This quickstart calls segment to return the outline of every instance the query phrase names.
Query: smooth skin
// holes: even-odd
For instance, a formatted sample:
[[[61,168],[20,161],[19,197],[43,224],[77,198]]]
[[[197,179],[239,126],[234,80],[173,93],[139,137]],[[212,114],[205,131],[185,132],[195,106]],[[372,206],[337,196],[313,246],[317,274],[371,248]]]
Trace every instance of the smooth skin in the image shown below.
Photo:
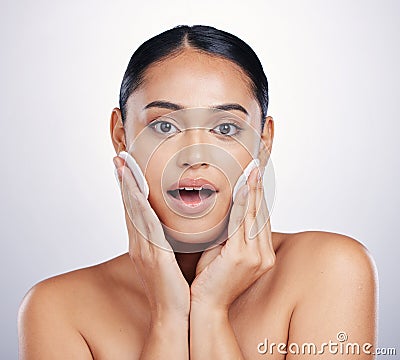
[[[284,353],[284,347],[270,344],[314,343],[319,351],[323,343],[336,342],[338,332],[346,332],[349,343],[376,345],[376,314],[377,298],[375,266],[366,248],[353,238],[335,233],[316,231],[293,233],[272,232],[261,184],[256,169],[249,176],[248,184],[239,191],[229,218],[228,239],[224,244],[202,253],[179,254],[164,250],[145,239],[133,226],[124,203],[129,242],[129,252],[101,264],[63,274],[38,283],[26,295],[20,307],[19,318],[20,360],[71,359],[309,359],[374,359],[373,354],[333,355],[325,345],[324,352],[317,355]],[[203,54],[188,48],[180,54],[152,66],[146,71],[144,84],[129,97],[127,121],[124,128],[119,109],[113,109],[110,125],[112,139],[116,152],[127,149],[129,144],[154,116],[159,116],[171,110],[160,108],[141,111],[150,101],[163,100],[186,107],[210,107],[216,104],[237,103],[247,109],[252,119],[260,119],[260,109],[249,88],[246,76],[236,65],[227,60]],[[149,166],[148,175],[150,190],[149,205],[139,191],[132,175],[123,165],[124,160],[114,157],[120,178],[126,183],[122,190],[138,205],[131,213],[147,230],[147,237],[156,239],[168,247],[159,219],[174,221],[184,229],[189,225],[173,218],[158,200],[161,191],[158,173],[163,154],[159,154]],[[223,179],[206,166],[195,166],[196,154],[189,154],[182,162],[192,174],[207,174],[223,188]],[[270,152],[274,133],[273,120],[269,115],[259,138]],[[248,154],[238,152],[235,156],[243,167],[249,161]],[[223,203],[209,216],[222,218],[224,210]],[[263,344],[266,338],[270,352],[261,355]],[[258,154],[262,164],[266,162],[265,154]],[[230,231],[239,223],[238,231]],[[250,235],[259,232],[254,239]]]

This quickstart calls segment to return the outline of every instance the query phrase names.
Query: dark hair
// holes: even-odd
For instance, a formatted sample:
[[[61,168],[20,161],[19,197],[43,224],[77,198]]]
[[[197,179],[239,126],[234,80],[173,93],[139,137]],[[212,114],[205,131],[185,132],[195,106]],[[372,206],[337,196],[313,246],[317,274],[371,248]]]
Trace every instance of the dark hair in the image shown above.
[[[251,47],[242,40],[235,36],[227,32],[209,26],[199,25],[190,26],[184,25],[180,25],[161,33],[146,41],[133,53],[123,78],[120,90],[119,105],[121,110],[123,125],[126,118],[126,104],[129,97],[140,85],[143,81],[144,73],[147,68],[154,63],[159,62],[170,55],[177,53],[182,50],[187,46],[207,53],[225,58],[239,65],[251,81],[252,92],[257,99],[262,112],[261,127],[263,128],[267,112],[269,99],[268,92],[268,82],[259,59]]]

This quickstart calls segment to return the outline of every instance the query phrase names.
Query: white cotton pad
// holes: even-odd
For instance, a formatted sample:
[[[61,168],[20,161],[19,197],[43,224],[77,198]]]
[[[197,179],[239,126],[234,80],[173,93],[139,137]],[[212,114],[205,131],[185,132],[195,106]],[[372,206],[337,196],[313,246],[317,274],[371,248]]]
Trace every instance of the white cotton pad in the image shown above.
[[[132,173],[137,183],[139,188],[142,193],[146,198],[147,200],[149,193],[149,189],[148,184],[143,173],[141,169],[135,160],[129,153],[125,151],[121,151],[118,155],[120,157],[125,160],[127,166],[128,166]],[[119,182],[116,169],[114,169],[114,172],[116,176],[118,183],[120,186]]]
[[[249,176],[251,171],[256,167],[258,167],[260,163],[259,159],[253,159],[246,167],[243,172],[241,176],[238,179],[235,185],[233,190],[232,197],[233,201],[234,201],[237,191],[245,184]]]

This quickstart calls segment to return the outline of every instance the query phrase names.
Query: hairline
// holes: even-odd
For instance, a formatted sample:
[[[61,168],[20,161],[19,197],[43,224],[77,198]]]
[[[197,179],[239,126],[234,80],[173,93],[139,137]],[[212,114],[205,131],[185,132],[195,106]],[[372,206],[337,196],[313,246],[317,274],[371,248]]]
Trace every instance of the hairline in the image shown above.
[[[135,87],[131,90],[129,95],[124,105],[125,109],[124,110],[125,117],[124,122],[127,120],[128,108],[128,104],[129,100],[134,93],[139,90],[145,84],[146,80],[146,73],[154,66],[158,65],[166,60],[172,59],[178,57],[186,51],[191,50],[199,53],[206,56],[218,59],[227,61],[233,65],[243,78],[250,95],[254,98],[259,108],[261,116],[260,115],[260,120],[261,132],[265,124],[262,107],[257,96],[257,92],[253,81],[244,69],[239,64],[225,56],[220,54],[217,54],[200,49],[188,43],[187,39],[187,35],[186,33],[180,46],[169,53],[154,61],[144,69],[144,71],[140,74],[139,79]]]

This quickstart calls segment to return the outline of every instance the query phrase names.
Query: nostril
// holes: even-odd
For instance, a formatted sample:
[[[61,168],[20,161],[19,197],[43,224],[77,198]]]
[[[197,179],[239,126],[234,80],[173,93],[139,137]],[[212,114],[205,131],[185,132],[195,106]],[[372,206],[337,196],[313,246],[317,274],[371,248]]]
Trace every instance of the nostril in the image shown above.
[[[184,165],[183,166],[187,167],[191,167],[195,168],[200,167],[205,167],[209,165],[206,163],[200,163],[190,164],[186,162],[182,164]]]

